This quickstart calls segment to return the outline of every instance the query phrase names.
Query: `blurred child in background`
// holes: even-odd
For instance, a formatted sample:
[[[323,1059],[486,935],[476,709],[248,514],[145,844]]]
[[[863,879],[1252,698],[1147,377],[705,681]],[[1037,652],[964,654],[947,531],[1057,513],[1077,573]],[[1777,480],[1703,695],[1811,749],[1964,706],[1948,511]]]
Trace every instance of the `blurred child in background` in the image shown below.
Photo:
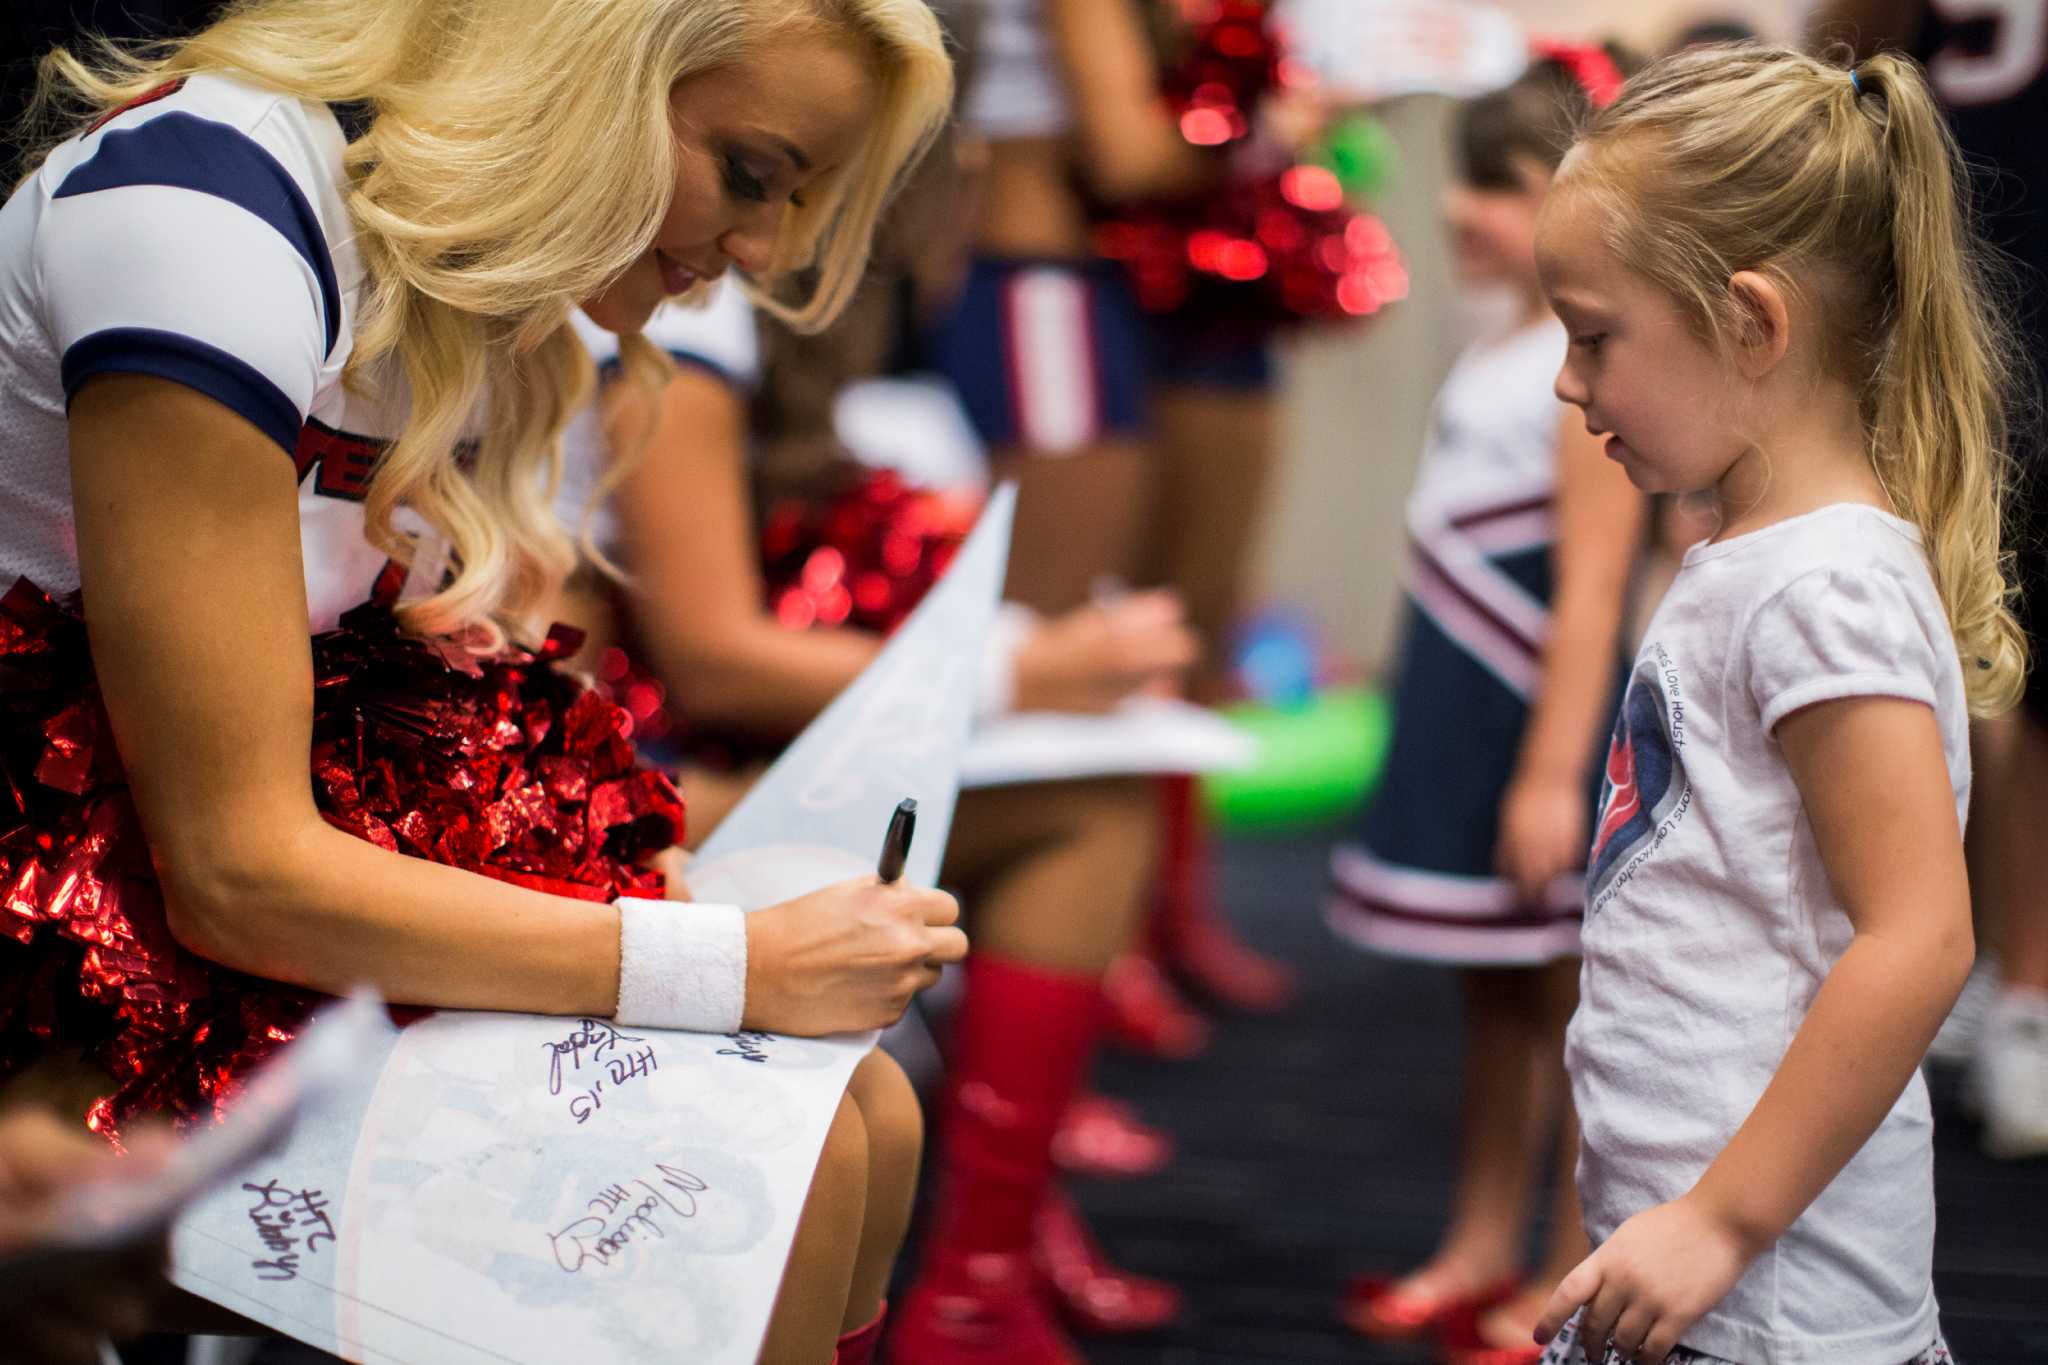
[[[1394,686],[1396,728],[1384,779],[1357,842],[1336,850],[1330,920],[1337,933],[1369,950],[1458,966],[1463,990],[1465,1068],[1458,1185],[1449,1222],[1429,1260],[1402,1276],[1358,1279],[1343,1304],[1346,1321],[1369,1338],[1402,1339],[1441,1334],[1451,1352],[1533,1352],[1528,1335],[1552,1286],[1585,1252],[1570,1173],[1575,1145],[1562,1067],[1563,1029],[1574,1007],[1580,909],[1599,748],[1611,718],[1627,585],[1644,518],[1641,498],[1551,387],[1566,335],[1542,295],[1533,253],[1536,215],[1578,118],[1616,93],[1623,77],[1609,54],[1589,47],[1543,57],[1509,88],[1472,100],[1458,122],[1462,177],[1445,202],[1461,272],[1469,282],[1508,291],[1516,306],[1507,331],[1470,346],[1446,379],[1409,507],[1408,621]],[[1525,1278],[1522,1257],[1529,1209],[1544,1151],[1555,1146],[1559,1171],[1547,1262]]]

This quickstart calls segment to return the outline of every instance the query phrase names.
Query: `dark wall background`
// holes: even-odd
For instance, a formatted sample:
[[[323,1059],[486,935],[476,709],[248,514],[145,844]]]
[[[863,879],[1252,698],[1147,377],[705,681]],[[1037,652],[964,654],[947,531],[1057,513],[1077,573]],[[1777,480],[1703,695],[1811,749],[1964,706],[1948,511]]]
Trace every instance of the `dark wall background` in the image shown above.
[[[173,35],[202,25],[219,0],[6,0],[0,7],[0,166],[11,167],[16,159],[15,126],[33,88],[35,59],[50,48],[89,31],[122,38],[145,38]]]

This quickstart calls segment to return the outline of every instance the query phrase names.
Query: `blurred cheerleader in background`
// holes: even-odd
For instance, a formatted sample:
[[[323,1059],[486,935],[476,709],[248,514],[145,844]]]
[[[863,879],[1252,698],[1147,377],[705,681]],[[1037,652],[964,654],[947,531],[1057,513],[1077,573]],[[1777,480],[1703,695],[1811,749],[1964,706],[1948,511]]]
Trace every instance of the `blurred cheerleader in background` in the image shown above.
[[[593,511],[592,548],[620,556],[636,589],[627,601],[602,588],[579,593],[573,615],[595,622],[590,660],[651,732],[690,756],[681,779],[705,835],[777,752],[865,667],[939,574],[975,515],[972,492],[930,493],[852,463],[834,437],[834,401],[847,385],[884,368],[908,324],[905,290],[945,257],[959,187],[941,153],[896,206],[868,283],[831,334],[810,339],[764,319],[729,285],[702,310],[662,309],[646,334],[680,363],[651,406],[636,384],[614,383],[570,426],[561,515],[579,519],[590,495],[604,496],[610,451],[637,451],[617,492]],[[1157,803],[1150,780],[1122,777],[982,788],[961,794],[942,876],[971,905],[976,944],[952,1028],[923,1278],[896,1315],[894,1359],[957,1359],[987,1332],[1068,1353],[1060,1321],[1087,1332],[1131,1332],[1160,1327],[1178,1311],[1178,1293],[1108,1263],[1053,1180],[1055,1156],[1100,1173],[1157,1169],[1171,1144],[1100,1098],[1075,1106],[1102,1025],[1101,972],[1133,940],[1152,877]],[[1174,684],[1196,650],[1171,596],[1138,592],[1111,606],[1084,604],[1046,619],[1012,603],[984,669],[983,715],[1015,709],[1099,711],[1142,689]],[[608,373],[616,348],[596,327],[581,329]],[[771,489],[756,515],[755,486]]]

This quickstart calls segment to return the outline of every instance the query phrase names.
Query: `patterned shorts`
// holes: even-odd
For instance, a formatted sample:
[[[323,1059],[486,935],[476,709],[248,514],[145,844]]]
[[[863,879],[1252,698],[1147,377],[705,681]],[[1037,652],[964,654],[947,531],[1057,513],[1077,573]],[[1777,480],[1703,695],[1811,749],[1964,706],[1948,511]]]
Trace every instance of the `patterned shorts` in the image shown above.
[[[1587,1365],[1588,1358],[1581,1355],[1577,1347],[1579,1318],[1575,1315],[1549,1344],[1538,1365]],[[1666,1357],[1664,1365],[1740,1365],[1680,1345]],[[1956,1365],[1944,1340],[1938,1334],[1935,1341],[1923,1351],[1906,1361],[1901,1365]],[[1631,1365],[1610,1348],[1599,1365]]]

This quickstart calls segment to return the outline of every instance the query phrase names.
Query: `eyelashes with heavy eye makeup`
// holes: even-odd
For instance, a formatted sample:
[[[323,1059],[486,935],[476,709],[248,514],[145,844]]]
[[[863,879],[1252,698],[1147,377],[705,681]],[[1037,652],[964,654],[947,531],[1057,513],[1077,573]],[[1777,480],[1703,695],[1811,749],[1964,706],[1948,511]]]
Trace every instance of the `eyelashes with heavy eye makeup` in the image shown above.
[[[734,197],[756,204],[767,204],[771,197],[766,181],[748,167],[740,157],[729,153],[722,156],[724,185]],[[793,193],[789,196],[789,203],[801,208],[804,202],[801,194]]]
[[[723,180],[728,191],[736,197],[754,203],[767,203],[769,196],[765,181],[748,167],[739,157],[727,153],[723,158]]]

